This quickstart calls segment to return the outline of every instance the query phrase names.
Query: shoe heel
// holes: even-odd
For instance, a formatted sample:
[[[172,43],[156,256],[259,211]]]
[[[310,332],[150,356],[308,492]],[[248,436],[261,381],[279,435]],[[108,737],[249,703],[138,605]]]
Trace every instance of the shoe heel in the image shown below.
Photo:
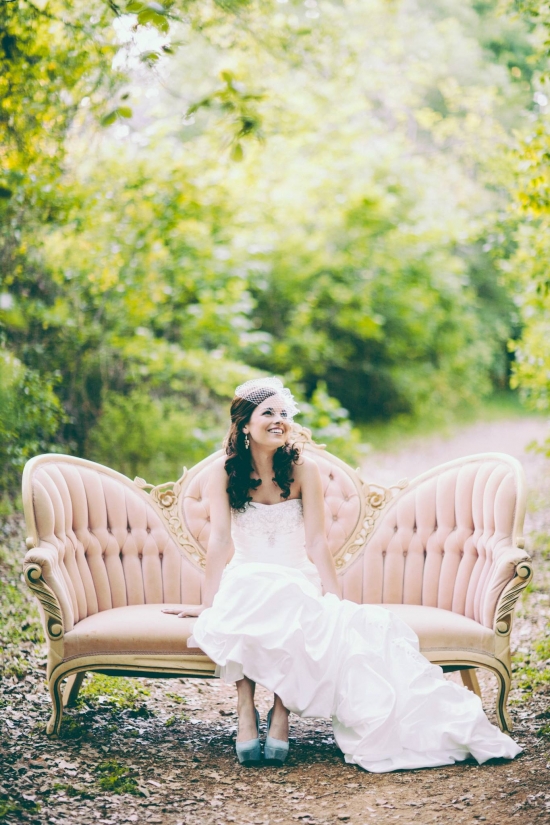
[[[260,720],[258,711],[256,709],[256,721],[258,733],[258,737],[254,739],[243,742],[235,742],[235,748],[237,757],[240,764],[246,767],[252,766],[260,763],[262,755],[259,734],[259,728]]]
[[[287,741],[279,740],[269,736],[269,732],[271,724],[271,718],[272,712],[270,709],[267,719],[267,734],[264,747],[264,761],[269,764],[280,766],[284,764],[289,752],[289,742]]]
[[[259,737],[258,739],[250,740],[246,742],[236,743],[236,752],[239,763],[246,767],[251,766],[255,764],[259,764],[261,760],[261,747]]]
[[[264,749],[264,760],[268,763],[275,765],[283,765],[289,753],[289,743],[268,736],[266,739]]]

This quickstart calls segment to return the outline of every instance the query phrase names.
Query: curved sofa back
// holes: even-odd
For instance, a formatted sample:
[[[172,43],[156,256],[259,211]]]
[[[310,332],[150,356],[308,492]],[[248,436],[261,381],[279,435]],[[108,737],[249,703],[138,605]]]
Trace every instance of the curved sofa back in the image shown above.
[[[72,609],[72,615],[64,615],[65,632],[70,630],[75,623],[89,615],[111,608],[146,603],[199,603],[201,576],[182,555],[168,528],[146,494],[124,476],[98,464],[69,456],[50,455],[34,458],[26,465],[23,483],[23,496],[26,520],[31,536],[27,543],[54,548],[57,558],[57,576],[62,578]]]
[[[363,521],[365,508],[364,485],[357,473],[346,464],[324,450],[313,446],[306,448],[308,455],[316,461],[320,471],[324,493],[326,534],[329,547],[339,568],[345,564],[344,557],[346,549]],[[195,544],[199,564],[203,562],[210,534],[210,517],[208,488],[210,467],[214,460],[224,454],[221,450],[206,459],[184,476],[178,495],[178,516],[184,528]]]
[[[492,626],[496,604],[503,589],[512,576],[503,559],[520,544],[525,512],[525,486],[522,467],[514,458],[500,454],[483,454],[466,457],[438,467],[414,480],[387,505],[360,554],[343,574],[344,596],[358,602],[416,604],[441,608],[465,615],[487,626]]]
[[[392,490],[362,481],[358,473],[327,452],[307,443],[305,448],[319,466],[324,488],[327,539],[343,584],[344,597],[358,602],[423,604],[453,610],[490,626],[497,598],[506,583],[493,574],[498,555],[514,545],[524,522],[525,496],[522,468],[516,460],[498,453],[472,456],[441,466],[409,483],[401,482]],[[208,469],[220,452],[204,460],[176,482],[154,487],[147,494],[143,480],[132,481],[109,468],[71,456],[43,455],[29,461],[24,473],[23,498],[31,545],[54,548],[57,567],[55,573],[66,592],[72,615],[63,616],[66,631],[84,617],[109,608],[144,603],[199,603],[209,531]]]

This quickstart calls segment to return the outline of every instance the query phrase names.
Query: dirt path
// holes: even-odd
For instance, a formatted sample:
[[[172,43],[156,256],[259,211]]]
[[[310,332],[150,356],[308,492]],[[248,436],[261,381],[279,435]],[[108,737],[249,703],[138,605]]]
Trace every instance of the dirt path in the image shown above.
[[[368,456],[362,467],[364,477],[385,484],[394,482],[402,477],[412,478],[439,464],[472,454],[486,452],[502,452],[513,456],[521,461],[526,471],[528,483],[534,486],[546,462],[537,454],[528,448],[531,443],[543,441],[550,433],[550,427],[546,420],[536,417],[527,417],[476,423],[459,429],[450,435],[427,436],[396,444],[394,449],[381,452],[374,449]]]
[[[9,823],[29,822],[68,825],[148,823],[192,825],[326,823],[350,822],[360,825],[412,825],[484,822],[488,824],[550,822],[550,736],[548,692],[539,691],[529,700],[517,689],[513,697],[514,736],[526,749],[514,762],[493,762],[479,767],[472,762],[445,768],[374,776],[343,763],[327,721],[292,719],[291,755],[285,768],[242,769],[237,765],[232,747],[236,721],[234,690],[216,681],[116,680],[116,688],[100,676],[85,683],[83,704],[66,715],[62,739],[50,740],[43,734],[50,703],[43,682],[43,647],[34,643],[31,620],[22,656],[16,657],[5,631],[4,670],[0,685],[0,711],[3,723],[0,738],[0,817]],[[524,461],[530,486],[543,489],[543,495],[535,496],[526,539],[541,570],[544,535],[550,532],[550,488],[543,459],[523,452],[525,444],[544,435],[544,425],[533,419],[475,425],[447,440],[437,438],[411,443],[395,453],[371,453],[364,475],[384,483],[415,474],[445,460],[477,451],[510,450]],[[544,576],[540,575],[522,608],[514,633],[514,644],[528,656],[531,639],[541,634],[549,612]],[[17,566],[23,553],[21,522],[14,519],[0,527],[4,578],[13,580],[12,599],[18,599]],[[481,680],[485,706],[492,717],[494,687],[491,677]],[[10,611],[4,607],[4,627],[9,629],[26,607],[24,602]],[[270,705],[270,697],[260,689],[258,706],[263,720]]]

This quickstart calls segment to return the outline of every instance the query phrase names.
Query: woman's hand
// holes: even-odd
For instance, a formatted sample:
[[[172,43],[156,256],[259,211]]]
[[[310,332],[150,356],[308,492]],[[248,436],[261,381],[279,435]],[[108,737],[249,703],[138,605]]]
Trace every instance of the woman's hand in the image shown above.
[[[193,617],[197,617],[206,609],[206,605],[182,605],[172,608],[165,608],[161,611],[168,614],[173,614],[180,618]]]

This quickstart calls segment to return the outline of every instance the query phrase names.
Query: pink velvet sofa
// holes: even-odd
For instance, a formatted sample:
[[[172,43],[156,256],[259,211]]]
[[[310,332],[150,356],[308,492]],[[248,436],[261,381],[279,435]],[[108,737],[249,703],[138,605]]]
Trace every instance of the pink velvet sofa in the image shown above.
[[[23,479],[24,507],[29,536],[24,564],[25,580],[38,599],[48,646],[47,676],[53,709],[46,731],[58,734],[64,705],[74,702],[86,671],[149,677],[213,677],[215,665],[199,650],[186,647],[194,622],[162,613],[161,606],[200,602],[209,527],[208,477],[215,453],[174,481],[155,487],[138,478],[133,481],[108,468],[83,459],[55,454],[38,456],[27,463]],[[403,481],[388,489],[362,479],[357,471],[309,441],[307,431],[300,431],[305,450],[318,463],[324,483],[327,537],[343,587],[344,597],[359,603],[382,604],[402,617],[417,632],[424,655],[447,670],[460,670],[465,686],[479,693],[475,668],[486,668],[498,676],[497,717],[502,729],[511,729],[506,707],[511,678],[509,639],[516,601],[533,574],[521,537],[525,506],[525,485],[521,464],[507,455],[492,453],[475,455],[444,464],[409,482]]]

